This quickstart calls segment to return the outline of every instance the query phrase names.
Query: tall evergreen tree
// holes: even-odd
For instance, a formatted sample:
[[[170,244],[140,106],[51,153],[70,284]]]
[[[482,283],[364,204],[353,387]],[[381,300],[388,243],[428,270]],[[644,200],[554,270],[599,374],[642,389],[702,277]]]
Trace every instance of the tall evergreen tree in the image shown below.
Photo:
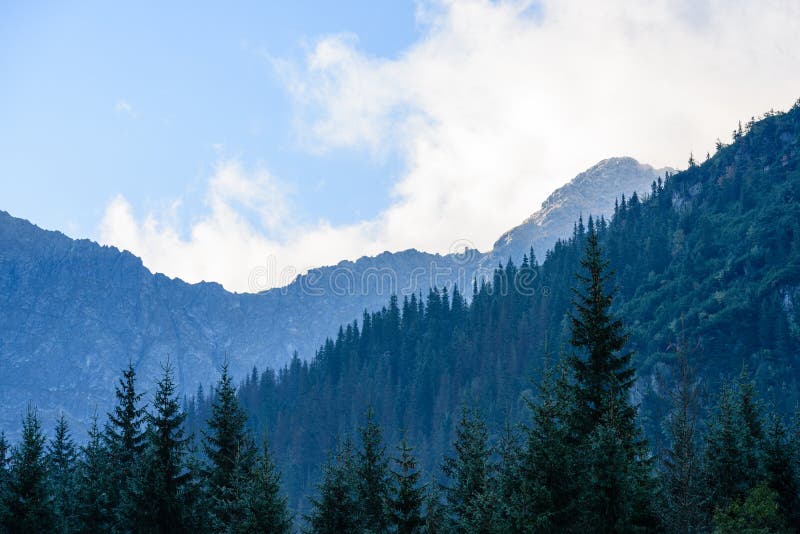
[[[424,497],[424,487],[419,485],[420,472],[413,454],[413,449],[403,437],[397,449],[398,455],[393,459],[397,469],[391,472],[394,482],[394,492],[390,501],[390,514],[393,531],[399,534],[414,534],[419,533],[423,525],[422,508]]]
[[[49,486],[53,501],[53,506],[56,520],[55,527],[55,532],[74,532],[77,527],[77,518],[75,512],[76,503],[75,498],[77,488],[76,469],[77,451],[65,417],[62,411],[57,423],[54,436],[48,444],[47,459],[47,465]]]
[[[137,515],[134,522],[138,531],[177,532],[184,530],[183,519],[182,491],[189,475],[185,465],[186,448],[188,439],[184,435],[183,423],[186,416],[180,406],[173,377],[173,369],[169,360],[163,368],[163,375],[158,384],[153,400],[153,413],[148,414],[148,423],[146,449],[143,454],[136,473],[131,496]]]
[[[323,469],[322,480],[318,486],[319,496],[310,499],[312,507],[311,513],[306,518],[312,534],[337,534],[343,532],[357,532],[360,525],[359,506],[357,495],[356,481],[354,475],[355,459],[349,438],[345,438],[344,442],[339,446],[334,459],[330,457]]]
[[[292,531],[293,518],[288,509],[286,496],[281,495],[280,474],[270,455],[268,443],[264,440],[262,451],[258,456],[249,477],[239,482],[243,489],[240,493],[240,498],[243,502],[238,506],[243,512],[243,518],[238,527],[237,532],[246,533],[287,534]]]
[[[253,461],[255,452],[252,440],[246,428],[247,417],[240,404],[226,363],[222,367],[220,380],[215,392],[211,416],[207,422],[208,432],[204,432],[204,449],[209,462],[208,481],[212,518],[218,528],[222,528],[240,519],[236,517],[235,509],[237,500],[236,477],[246,477],[249,468]]]
[[[701,469],[702,464],[698,449],[697,422],[697,393],[692,370],[689,364],[685,336],[682,335],[676,349],[678,382],[672,393],[672,408],[666,420],[666,428],[669,444],[663,455],[662,466],[663,489],[665,501],[662,512],[665,527],[669,532],[680,533],[696,532],[704,523],[703,512],[703,490]]]
[[[367,412],[366,423],[360,430],[362,448],[358,455],[358,464],[357,468],[358,478],[357,492],[358,500],[361,511],[362,528],[368,532],[378,533],[387,531],[388,527],[389,481],[389,470],[380,427],[375,420],[373,411],[370,407]]]
[[[125,530],[130,519],[129,515],[131,511],[129,507],[130,496],[127,494],[133,481],[131,477],[145,447],[145,438],[144,429],[146,410],[142,403],[143,394],[136,390],[136,374],[132,362],[129,362],[128,367],[124,369],[115,389],[116,405],[108,415],[105,431],[105,436],[110,462],[107,479],[108,486],[106,491],[114,517],[117,530]]]
[[[577,436],[588,436],[613,408],[623,433],[633,437],[636,433],[636,408],[629,403],[629,394],[634,382],[634,370],[630,364],[632,354],[625,350],[627,335],[623,330],[623,323],[609,312],[615,292],[605,290],[612,275],[608,270],[609,262],[603,258],[596,231],[588,234],[584,256],[579,263],[585,272],[576,275],[579,282],[583,284],[583,290],[573,289],[574,296],[573,303],[576,313],[571,318],[572,329],[570,342],[576,352],[570,360],[574,373],[572,427]]]
[[[776,493],[779,507],[781,512],[795,531],[800,530],[800,494],[798,486],[798,467],[793,458],[793,451],[787,435],[786,428],[778,414],[772,413],[765,438],[764,457],[767,486]]]
[[[433,478],[427,485],[424,500],[424,522],[421,531],[425,534],[437,534],[449,532],[448,516],[447,510],[439,484]]]
[[[634,371],[630,364],[632,354],[624,349],[627,339],[622,322],[609,313],[615,290],[605,290],[611,275],[599,245],[597,233],[592,224],[586,237],[585,255],[580,262],[584,272],[576,276],[584,286],[582,290],[575,289],[573,303],[576,313],[571,319],[572,327],[571,344],[576,352],[569,361],[574,373],[571,396],[572,405],[568,423],[571,437],[580,455],[577,464],[586,483],[581,492],[583,519],[585,526],[599,532],[615,532],[623,525],[637,525],[643,528],[651,527],[654,520],[651,504],[652,490],[649,455],[636,421],[637,409],[630,401],[630,391],[634,383]]]
[[[566,369],[563,360],[554,369],[549,366],[549,355],[545,349],[545,366],[536,399],[525,399],[532,414],[532,424],[526,428],[526,442],[523,454],[522,469],[522,494],[523,498],[521,515],[526,518],[527,528],[533,532],[566,531],[575,523],[578,489],[575,473],[574,450],[568,438],[567,417],[570,412],[569,395],[571,391],[566,381]]]
[[[744,496],[750,488],[742,446],[742,437],[743,425],[737,405],[737,395],[733,386],[727,382],[722,385],[714,411],[709,420],[705,440],[703,458],[703,468],[704,480],[708,495],[706,504],[709,512],[713,513],[714,509],[727,507],[730,503]]]
[[[103,436],[98,427],[96,415],[90,427],[88,443],[82,447],[77,470],[78,485],[77,494],[77,511],[78,531],[86,534],[110,531],[112,524],[112,513],[108,494],[109,480],[108,452],[104,442]]]
[[[23,421],[22,440],[12,455],[12,467],[7,506],[9,512],[7,530],[12,533],[51,532],[55,526],[53,506],[48,490],[45,448],[45,439],[36,410],[29,406]]]
[[[450,527],[457,531],[463,531],[480,524],[487,518],[490,511],[482,509],[490,491],[490,480],[492,468],[490,461],[491,450],[488,443],[488,433],[484,420],[475,411],[462,408],[461,418],[456,430],[456,439],[453,445],[455,456],[445,457],[442,470],[448,480],[445,491]]]

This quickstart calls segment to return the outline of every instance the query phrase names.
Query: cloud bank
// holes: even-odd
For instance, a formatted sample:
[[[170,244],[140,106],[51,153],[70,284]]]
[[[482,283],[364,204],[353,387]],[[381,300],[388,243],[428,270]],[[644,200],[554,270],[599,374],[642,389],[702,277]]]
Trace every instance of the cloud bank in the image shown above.
[[[738,121],[773,108],[788,108],[800,94],[800,3],[776,0],[664,0],[651,2],[547,0],[540,2],[460,0],[421,2],[416,9],[422,37],[395,58],[375,57],[359,47],[357,35],[324,35],[310,47],[303,64],[272,60],[294,101],[296,137],[309,154],[335,150],[362,150],[365,158],[388,153],[400,155],[405,170],[393,187],[391,205],[376,218],[345,225],[302,225],[292,218],[292,193],[264,169],[248,169],[234,161],[221,162],[208,182],[207,216],[191,224],[188,234],[182,236],[174,219],[180,208],[137,218],[128,202],[120,197],[109,203],[101,228],[101,239],[139,254],[149,268],[191,281],[214,280],[235,291],[253,290],[251,270],[275,258],[277,273],[289,265],[301,269],[376,252],[409,248],[445,252],[456,239],[468,239],[485,250],[499,234],[531,214],[552,189],[603,158],[625,154],[656,166],[683,167],[691,151],[700,156],[712,150],[716,137],[727,139]],[[286,282],[277,275],[266,285],[279,285]]]

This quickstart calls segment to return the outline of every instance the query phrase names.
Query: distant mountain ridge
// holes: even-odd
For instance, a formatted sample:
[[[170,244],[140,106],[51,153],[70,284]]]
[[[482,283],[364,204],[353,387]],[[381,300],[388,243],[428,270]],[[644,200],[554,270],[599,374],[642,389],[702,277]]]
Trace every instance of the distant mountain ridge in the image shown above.
[[[517,262],[532,244],[539,254],[558,237],[568,236],[578,213],[610,214],[615,196],[643,190],[661,172],[628,158],[612,158],[593,167],[553,194],[536,214],[503,236],[488,254],[469,249],[459,254],[431,254],[411,249],[310,270],[287,286],[255,294],[231,294],[215,283],[190,284],[148,271],[134,254],[84,240],[74,240],[59,232],[44,230],[0,210],[0,427],[12,433],[20,426],[19,418],[29,401],[39,407],[47,429],[61,409],[79,429],[95,409],[104,414],[113,398],[113,386],[121,368],[132,360],[146,390],[160,371],[160,365],[169,358],[176,368],[179,387],[190,395],[198,386],[215,383],[220,365],[227,360],[233,375],[243,377],[254,367],[282,367],[296,350],[304,358],[311,358],[324,339],[334,334],[339,325],[359,318],[364,310],[381,309],[391,293],[425,292],[433,285],[469,285],[473,277],[489,274],[496,258],[513,257]],[[597,202],[593,204],[591,190],[599,191]]]

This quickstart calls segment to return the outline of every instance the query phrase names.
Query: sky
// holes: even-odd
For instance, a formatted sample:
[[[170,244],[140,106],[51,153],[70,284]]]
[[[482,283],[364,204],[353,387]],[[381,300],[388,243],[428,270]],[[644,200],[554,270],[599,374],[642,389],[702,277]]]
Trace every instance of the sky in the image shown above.
[[[727,142],[736,124],[771,109],[786,110],[800,97],[800,3],[790,0],[656,0],[652,2],[553,0],[376,1],[294,2],[3,2],[0,11],[0,209],[44,227],[132,251],[149,269],[191,282],[216,281],[233,291],[257,291],[284,284],[310,267],[407,248],[445,253],[464,242],[486,251],[500,234],[533,213],[552,190],[605,157],[628,155],[655,166],[685,167],[689,156],[712,152],[717,138]]]

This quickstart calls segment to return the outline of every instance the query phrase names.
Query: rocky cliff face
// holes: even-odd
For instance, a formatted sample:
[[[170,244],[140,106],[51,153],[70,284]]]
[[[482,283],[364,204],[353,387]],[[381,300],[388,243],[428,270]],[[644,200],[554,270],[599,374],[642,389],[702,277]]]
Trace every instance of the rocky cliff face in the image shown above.
[[[383,254],[310,271],[286,287],[255,294],[234,294],[213,283],[190,284],[148,271],[133,254],[42,229],[0,211],[0,427],[16,438],[21,416],[29,402],[37,405],[48,429],[62,409],[79,432],[96,410],[102,417],[113,401],[113,387],[121,370],[130,360],[136,366],[143,390],[151,389],[167,359],[173,364],[180,389],[187,394],[216,381],[220,365],[227,359],[234,376],[243,376],[254,367],[282,367],[296,350],[304,358],[311,358],[326,336],[334,335],[339,325],[360,317],[363,311],[381,308],[392,293],[404,295],[447,284],[468,287],[475,274],[488,273],[498,262],[512,256],[517,262],[532,244],[540,256],[557,238],[569,235],[579,213],[608,214],[617,195],[648,189],[651,181],[661,172],[627,157],[603,161],[551,195],[540,211],[502,237],[488,254],[470,250],[462,254],[439,255],[410,250]]]

